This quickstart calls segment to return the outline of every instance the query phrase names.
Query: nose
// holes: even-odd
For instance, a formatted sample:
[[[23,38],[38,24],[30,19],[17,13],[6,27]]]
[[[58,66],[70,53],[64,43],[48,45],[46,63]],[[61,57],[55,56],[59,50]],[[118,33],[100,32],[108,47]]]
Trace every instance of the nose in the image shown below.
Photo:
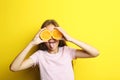
[[[56,40],[52,38],[51,39],[50,38],[48,42],[55,42]]]

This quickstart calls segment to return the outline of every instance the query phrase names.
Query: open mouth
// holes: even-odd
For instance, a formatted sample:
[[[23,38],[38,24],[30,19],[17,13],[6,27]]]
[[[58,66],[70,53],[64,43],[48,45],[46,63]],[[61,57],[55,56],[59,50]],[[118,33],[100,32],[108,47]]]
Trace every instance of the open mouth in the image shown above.
[[[54,46],[55,46],[57,41],[53,39],[51,39],[48,41],[50,48],[54,48]]]

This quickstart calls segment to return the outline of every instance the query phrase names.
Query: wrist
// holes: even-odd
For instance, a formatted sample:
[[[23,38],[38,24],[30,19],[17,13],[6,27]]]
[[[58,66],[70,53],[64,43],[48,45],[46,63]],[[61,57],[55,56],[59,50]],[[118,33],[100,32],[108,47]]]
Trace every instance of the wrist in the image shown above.
[[[74,42],[75,39],[73,38],[71,38],[67,41],[72,42]]]
[[[33,47],[33,46],[37,45],[32,41],[28,44]]]

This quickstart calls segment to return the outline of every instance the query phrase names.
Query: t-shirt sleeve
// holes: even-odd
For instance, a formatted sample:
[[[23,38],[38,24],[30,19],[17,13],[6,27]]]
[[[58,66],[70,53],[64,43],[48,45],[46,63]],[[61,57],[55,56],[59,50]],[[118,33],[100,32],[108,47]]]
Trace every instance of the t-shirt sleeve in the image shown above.
[[[38,63],[38,58],[37,54],[38,56],[38,51],[36,52],[29,57],[33,60],[34,64],[35,67]]]
[[[75,53],[76,55],[76,49],[66,46],[67,53],[69,54],[72,60],[75,59],[76,59]]]

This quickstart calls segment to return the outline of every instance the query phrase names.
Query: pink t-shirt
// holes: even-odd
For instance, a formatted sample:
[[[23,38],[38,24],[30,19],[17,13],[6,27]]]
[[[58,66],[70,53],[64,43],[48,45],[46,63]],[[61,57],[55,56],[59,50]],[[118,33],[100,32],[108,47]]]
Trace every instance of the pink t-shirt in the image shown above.
[[[40,69],[40,72],[41,80],[74,80],[74,75],[72,65],[72,60],[75,59],[75,49],[65,46],[64,47],[60,47],[58,53],[54,54],[51,54],[47,52],[49,51],[45,51],[39,50],[29,57],[34,61],[34,65],[38,65]]]

